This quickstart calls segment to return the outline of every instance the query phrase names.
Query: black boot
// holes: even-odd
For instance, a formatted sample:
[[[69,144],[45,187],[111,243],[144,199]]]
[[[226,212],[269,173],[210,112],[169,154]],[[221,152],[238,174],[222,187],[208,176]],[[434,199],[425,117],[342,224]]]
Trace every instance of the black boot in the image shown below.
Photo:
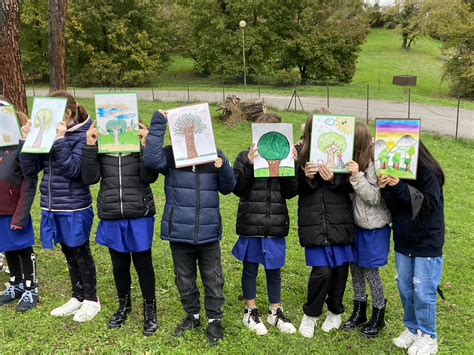
[[[367,322],[367,301],[356,301],[355,299],[354,304],[354,308],[352,314],[348,320],[342,327],[343,330],[347,331],[352,330],[358,327]]]
[[[385,305],[381,310],[373,306],[372,316],[370,320],[367,324],[363,326],[361,330],[362,334],[369,338],[376,338],[385,325],[385,321],[384,321],[386,306],[386,299],[385,301]]]
[[[181,323],[176,329],[175,333],[177,337],[183,337],[185,333],[201,326],[201,323],[200,318],[196,318],[191,314],[189,314]]]
[[[131,297],[130,293],[123,298],[119,298],[119,307],[117,311],[112,317],[109,321],[108,325],[109,329],[117,329],[121,327],[126,321],[128,317],[132,310]]]
[[[156,303],[156,299],[154,299],[151,301],[144,300],[144,335],[147,336],[151,336],[155,334],[159,327],[157,317]]]

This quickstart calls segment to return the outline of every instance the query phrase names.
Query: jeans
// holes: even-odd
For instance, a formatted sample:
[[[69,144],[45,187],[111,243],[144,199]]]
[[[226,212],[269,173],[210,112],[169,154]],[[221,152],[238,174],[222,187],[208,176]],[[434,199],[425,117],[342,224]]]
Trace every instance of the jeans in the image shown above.
[[[397,252],[396,255],[396,262],[398,275],[397,280],[399,292],[404,309],[404,324],[412,334],[416,334],[418,330],[437,339],[436,327],[437,315],[437,288],[441,281],[443,270],[443,257],[410,257]]]
[[[256,293],[258,272],[259,264],[255,263],[243,262],[242,283],[243,295],[246,300],[252,300],[256,299]],[[266,275],[268,297],[270,304],[281,304],[281,269],[271,269],[273,270],[265,269]]]
[[[192,315],[200,313],[200,293],[196,283],[197,279],[197,262],[205,291],[205,307],[208,319],[223,319],[223,308],[225,303],[224,292],[224,275],[221,260],[221,251],[219,242],[201,245],[196,245],[181,243],[171,242],[170,246],[172,254],[176,285],[180,294],[181,302],[185,312]]]

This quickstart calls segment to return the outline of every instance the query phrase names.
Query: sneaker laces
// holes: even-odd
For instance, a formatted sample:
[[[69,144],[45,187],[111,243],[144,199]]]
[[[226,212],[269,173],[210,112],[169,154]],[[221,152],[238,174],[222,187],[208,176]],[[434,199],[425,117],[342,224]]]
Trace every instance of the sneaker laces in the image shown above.
[[[258,308],[254,308],[250,310],[250,316],[254,321],[256,324],[261,323],[260,316],[261,318],[261,316],[260,312]]]
[[[24,291],[21,297],[19,302],[25,301],[23,302],[33,303],[34,301],[33,297],[33,293],[29,290],[25,290],[27,291]]]
[[[15,297],[15,286],[11,285],[9,285],[3,293],[3,295],[7,295],[11,298],[14,299]]]
[[[145,307],[145,316],[148,318],[154,318],[155,313],[154,310],[153,304],[146,304]]]
[[[278,308],[275,315],[276,317],[275,326],[277,325],[280,320],[285,323],[291,323],[291,322],[284,314],[282,308]]]

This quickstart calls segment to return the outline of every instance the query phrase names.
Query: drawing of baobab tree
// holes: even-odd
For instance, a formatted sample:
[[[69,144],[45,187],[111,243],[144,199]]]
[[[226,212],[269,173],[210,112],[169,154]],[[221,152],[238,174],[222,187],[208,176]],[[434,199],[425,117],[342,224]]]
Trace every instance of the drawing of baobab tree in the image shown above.
[[[257,144],[260,156],[267,161],[269,168],[271,177],[276,177],[280,176],[280,165],[281,161],[287,157],[290,152],[290,145],[288,139],[281,133],[273,131],[266,133],[262,135]]]
[[[38,129],[38,134],[33,144],[33,148],[41,148],[43,139],[45,132],[51,128],[53,124],[53,113],[48,109],[40,109],[36,115],[34,122],[34,127]]]
[[[327,157],[326,162],[328,166],[332,167],[336,167],[335,160],[336,162],[336,157],[341,156],[347,147],[347,142],[344,136],[335,132],[329,132],[322,134],[319,138],[318,143],[318,147],[321,151],[326,153]]]
[[[121,144],[120,138],[122,134],[126,132],[127,130],[127,124],[124,120],[118,119],[111,119],[113,120],[109,120],[106,124],[106,127],[107,133],[113,136],[114,138],[114,144],[119,145]]]
[[[207,127],[202,121],[200,116],[189,113],[183,113],[176,121],[173,126],[173,132],[177,135],[184,136],[186,145],[187,159],[193,159],[198,157],[198,153],[196,145],[196,135],[205,132]]]

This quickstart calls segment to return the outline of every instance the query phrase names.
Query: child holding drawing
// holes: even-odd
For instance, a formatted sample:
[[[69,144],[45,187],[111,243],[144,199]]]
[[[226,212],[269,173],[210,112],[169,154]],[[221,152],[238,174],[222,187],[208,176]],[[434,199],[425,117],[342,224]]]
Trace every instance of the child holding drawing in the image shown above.
[[[328,332],[341,326],[341,316],[344,311],[343,300],[348,274],[349,265],[353,260],[352,244],[354,240],[354,223],[351,200],[349,194],[353,191],[347,174],[335,174],[327,165],[310,163],[310,155],[312,124],[312,115],[306,122],[302,145],[298,145],[298,192],[299,196],[298,207],[299,244],[305,248],[306,264],[312,268],[308,284],[307,301],[303,307],[304,314],[298,331],[305,337],[312,338],[318,321],[323,312],[323,306],[326,301],[329,310],[328,315],[322,326],[323,331]]]
[[[85,109],[77,103],[71,95],[65,92],[59,91],[51,93],[50,97],[67,99],[66,111],[64,121],[57,128],[56,139],[49,154],[31,154],[21,153],[20,160],[22,168],[26,176],[36,176],[40,171],[44,171],[40,189],[41,193],[41,206],[42,212],[41,237],[44,248],[53,249],[55,244],[60,244],[68,265],[72,288],[72,298],[65,304],[51,311],[52,316],[60,317],[74,315],[74,321],[83,322],[93,319],[101,309],[97,296],[96,279],[96,269],[89,245],[89,240],[94,216],[92,206],[92,200],[89,188],[81,179],[81,168],[83,149],[86,143],[86,133],[92,123]],[[22,127],[28,134],[31,128],[31,122]]]
[[[82,178],[85,184],[94,184],[100,181],[100,187],[98,195],[98,213],[101,220],[97,232],[97,243],[104,246],[108,247],[112,262],[114,278],[119,301],[119,307],[108,323],[110,329],[120,328],[126,321],[132,310],[130,265],[132,260],[138,275],[143,298],[144,336],[150,336],[155,334],[158,328],[155,291],[155,276],[152,258],[152,246],[154,237],[155,207],[152,190],[149,185],[157,180],[158,174],[150,171],[143,166],[142,153],[120,154],[98,154],[97,142],[99,135],[95,124],[87,131],[87,144],[84,148],[82,163]],[[140,124],[141,143],[145,146],[148,130],[144,125]]]
[[[361,326],[361,333],[370,338],[376,338],[385,325],[385,309],[386,303],[383,284],[380,273],[379,268],[387,265],[390,246],[390,237],[391,231],[389,225],[391,218],[390,213],[382,198],[375,169],[372,138],[368,126],[360,122],[356,122],[355,129],[354,160],[348,163],[348,168],[351,172],[350,182],[354,190],[353,203],[354,220],[356,227],[356,238],[354,248],[354,261],[350,267],[354,292],[354,307],[352,315],[343,326],[343,330],[350,330]],[[367,314],[366,279],[369,284],[372,296],[372,317],[367,323]]]
[[[19,145],[0,147],[0,252],[4,252],[10,269],[10,276],[9,285],[4,293],[0,297],[0,307],[18,301],[16,308],[18,312],[25,312],[35,308],[38,301],[38,288],[36,272],[36,260],[33,248],[35,241],[34,231],[30,212],[36,191],[37,175],[27,176],[23,175],[20,165],[19,157],[23,142],[21,140]],[[25,124],[29,118],[23,113],[18,112],[18,117],[21,124]],[[10,106],[9,102],[0,96],[0,106]]]
[[[443,249],[445,237],[444,197],[443,188],[445,177],[442,168],[424,144],[420,140],[417,175],[416,180],[410,180],[402,181],[395,177],[383,176],[379,179],[382,194],[392,214],[395,255],[398,274],[397,281],[400,295],[404,310],[404,322],[406,329],[399,337],[393,340],[394,344],[400,348],[408,349],[408,354],[434,354],[438,352],[437,335],[437,289],[441,281],[443,270]]]
[[[224,277],[221,260],[220,240],[222,236],[222,222],[220,214],[219,192],[226,195],[234,191],[235,179],[232,167],[223,153],[219,152],[216,162],[176,169],[173,151],[170,146],[163,148],[167,119],[163,113],[157,111],[153,117],[143,159],[146,167],[165,175],[166,202],[162,222],[162,238],[169,241],[172,254],[177,286],[181,297],[181,302],[187,315],[176,331],[176,336],[182,336],[187,332],[201,325],[199,290],[197,286],[197,262],[205,290],[205,304],[208,320],[207,337],[212,347],[224,338],[224,329],[222,325],[224,299]]]
[[[240,197],[237,215],[236,230],[239,238],[233,249],[233,255],[239,260],[243,262],[242,279],[242,288],[246,305],[244,313],[243,324],[258,335],[267,335],[267,329],[261,320],[261,315],[256,303],[256,296],[257,280],[259,264],[264,266],[266,275],[268,298],[271,305],[268,311],[267,322],[284,333],[292,334],[296,333],[296,329],[283,312],[281,293],[281,270],[284,266],[286,261],[286,238],[289,232],[289,218],[286,200],[294,197],[297,193],[297,177],[275,178],[254,178],[254,162],[258,155],[258,150],[254,143],[250,149],[240,153],[234,165],[234,170],[237,182],[233,193]],[[264,114],[255,122],[260,123],[281,123],[281,118],[275,115]]]

